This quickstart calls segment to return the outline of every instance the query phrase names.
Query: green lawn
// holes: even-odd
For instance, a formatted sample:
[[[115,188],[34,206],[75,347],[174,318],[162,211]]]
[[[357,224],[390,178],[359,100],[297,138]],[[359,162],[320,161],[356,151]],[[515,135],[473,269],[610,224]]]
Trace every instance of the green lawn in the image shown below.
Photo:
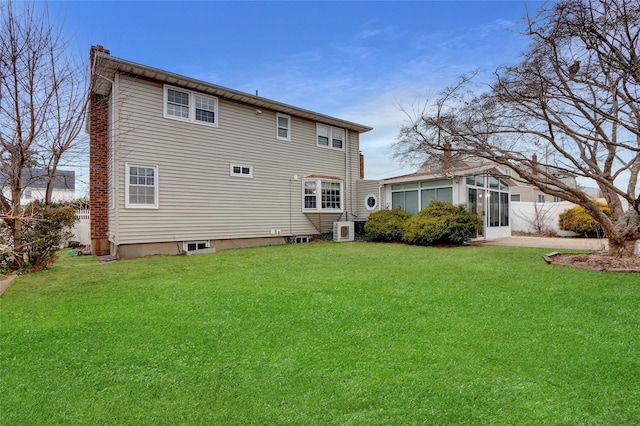
[[[387,244],[349,243],[317,243],[226,251],[208,255],[139,259],[100,265],[95,258],[63,256],[53,269],[20,278],[0,297],[0,425],[85,424],[167,424],[356,425],[395,424],[510,424],[614,425],[640,424],[640,275],[607,273],[546,265],[541,256],[551,250],[487,246],[440,249]]]

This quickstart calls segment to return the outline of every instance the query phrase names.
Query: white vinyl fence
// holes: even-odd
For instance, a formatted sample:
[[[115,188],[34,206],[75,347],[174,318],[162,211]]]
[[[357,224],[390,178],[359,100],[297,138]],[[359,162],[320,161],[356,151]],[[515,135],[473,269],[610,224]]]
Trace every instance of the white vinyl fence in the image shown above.
[[[91,243],[90,234],[90,211],[87,209],[79,209],[76,213],[78,220],[72,231],[73,237],[72,235],[71,241],[76,241],[83,245],[87,246]]]
[[[521,232],[537,234],[553,233],[561,236],[577,236],[574,232],[560,230],[559,223],[559,215],[569,209],[573,208],[575,204],[565,201],[560,202],[546,203],[524,202],[511,202],[511,223],[512,232]]]

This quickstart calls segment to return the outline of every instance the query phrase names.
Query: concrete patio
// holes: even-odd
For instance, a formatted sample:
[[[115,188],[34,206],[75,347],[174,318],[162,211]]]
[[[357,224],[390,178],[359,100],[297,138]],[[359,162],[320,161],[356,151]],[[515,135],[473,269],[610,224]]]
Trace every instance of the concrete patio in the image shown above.
[[[606,239],[588,238],[558,237],[548,237],[513,236],[504,238],[486,241],[484,244],[491,245],[496,245],[518,247],[534,247],[556,249],[572,249],[597,251],[608,250],[608,243]]]

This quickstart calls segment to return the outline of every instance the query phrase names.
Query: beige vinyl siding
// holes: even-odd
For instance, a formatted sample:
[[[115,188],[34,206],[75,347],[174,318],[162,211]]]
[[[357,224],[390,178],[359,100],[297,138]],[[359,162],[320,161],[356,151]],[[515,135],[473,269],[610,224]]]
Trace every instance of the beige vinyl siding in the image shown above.
[[[350,186],[345,178],[346,162],[345,151],[316,147],[316,122],[291,116],[291,141],[277,140],[276,135],[276,112],[262,109],[262,114],[255,114],[257,108],[218,98],[218,127],[163,118],[163,84],[121,75],[116,123],[119,129],[115,159],[117,186],[116,196],[118,244],[215,239],[271,237],[271,230],[279,230],[282,236],[318,233],[312,223],[302,212],[302,178],[311,174],[337,176],[345,180],[345,210],[354,204],[346,198],[355,196],[355,182],[358,171],[358,133],[349,131]],[[125,163],[158,167],[159,209],[139,209],[125,208]],[[229,176],[229,163],[253,166],[253,178]]]
[[[366,218],[375,211],[387,208],[384,199],[384,189],[380,190],[381,182],[377,180],[359,180],[357,187],[357,192],[356,201],[358,218],[362,219]],[[370,194],[374,194],[377,199],[377,204],[374,210],[368,210],[365,205],[366,197]]]

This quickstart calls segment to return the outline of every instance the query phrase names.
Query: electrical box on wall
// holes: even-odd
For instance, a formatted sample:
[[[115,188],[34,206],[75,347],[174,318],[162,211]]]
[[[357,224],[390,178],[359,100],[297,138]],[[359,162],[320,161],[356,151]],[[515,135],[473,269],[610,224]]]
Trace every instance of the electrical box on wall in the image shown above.
[[[333,233],[333,240],[337,242],[350,241],[354,240],[354,222],[334,222]]]

